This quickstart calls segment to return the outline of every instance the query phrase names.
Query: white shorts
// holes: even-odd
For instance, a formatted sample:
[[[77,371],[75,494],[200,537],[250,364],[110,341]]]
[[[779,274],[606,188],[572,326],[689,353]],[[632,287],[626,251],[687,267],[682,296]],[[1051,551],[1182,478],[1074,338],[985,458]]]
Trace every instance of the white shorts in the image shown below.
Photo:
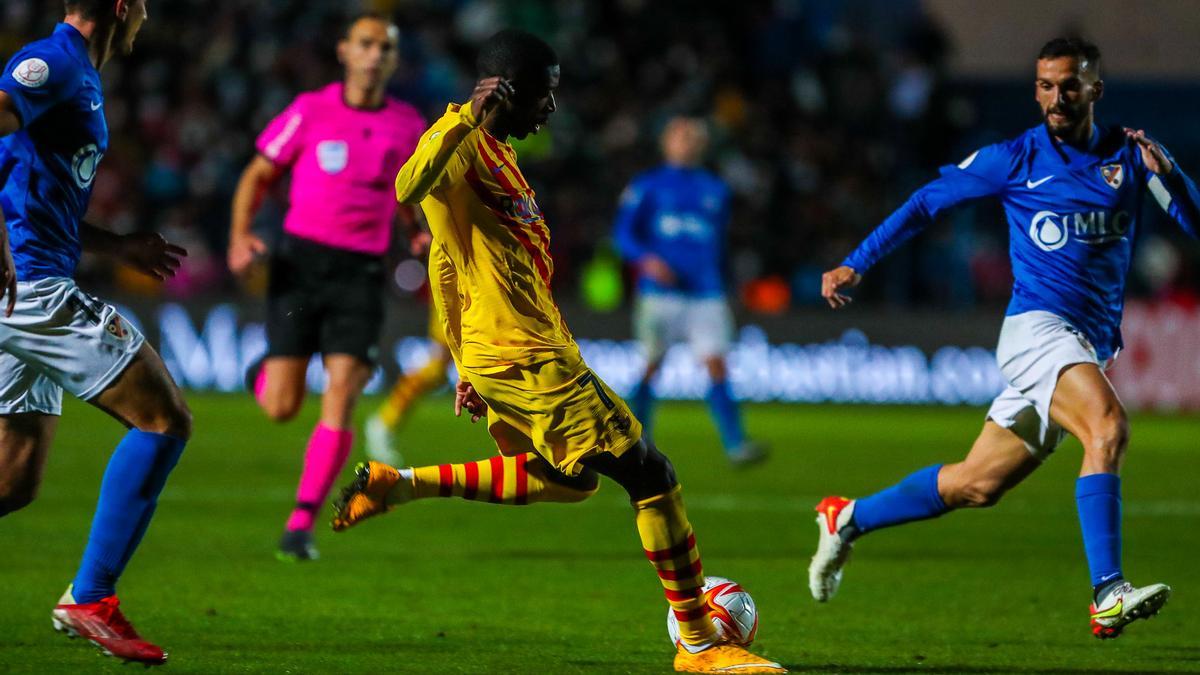
[[[691,298],[673,295],[643,294],[636,300],[634,328],[635,336],[641,344],[649,361],[661,359],[672,344],[686,341],[697,358],[701,360],[726,354],[729,350],[732,340],[734,325],[732,314],[724,297],[704,298]]]
[[[999,369],[1009,385],[993,402],[987,414],[987,418],[1017,434],[1035,458],[1045,460],[1067,433],[1050,419],[1050,406],[1059,376],[1066,367],[1079,363],[1090,363],[1104,368],[1108,366],[1099,362],[1094,348],[1085,336],[1060,316],[1044,311],[1032,311],[1006,317],[1002,326],[996,352]]]
[[[55,277],[29,282],[18,282],[16,306],[12,317],[4,317],[0,310],[0,414],[36,412],[56,415],[60,413],[63,389],[86,401],[102,392],[134,358],[144,341],[144,336],[112,307],[81,291],[71,278]],[[5,298],[0,301],[0,309],[8,302]]]

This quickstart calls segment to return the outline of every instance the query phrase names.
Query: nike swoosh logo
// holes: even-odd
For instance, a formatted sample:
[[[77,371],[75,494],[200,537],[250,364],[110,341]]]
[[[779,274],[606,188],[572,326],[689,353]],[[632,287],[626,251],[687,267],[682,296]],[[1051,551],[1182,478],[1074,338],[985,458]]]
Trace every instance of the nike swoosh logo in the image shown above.
[[[1051,175],[1037,181],[1033,181],[1027,180],[1026,185],[1028,189],[1033,189],[1050,180],[1055,176]]]
[[[103,104],[101,103],[103,102],[93,102],[89,105],[91,105],[91,111],[95,111],[101,108]]]

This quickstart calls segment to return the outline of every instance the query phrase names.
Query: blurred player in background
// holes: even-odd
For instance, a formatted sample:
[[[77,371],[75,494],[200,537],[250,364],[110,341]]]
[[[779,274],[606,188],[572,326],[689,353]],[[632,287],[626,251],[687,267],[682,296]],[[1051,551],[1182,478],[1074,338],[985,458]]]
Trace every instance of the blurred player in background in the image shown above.
[[[167,477],[180,457],[191,432],[191,415],[182,395],[160,359],[141,334],[111,306],[80,290],[73,279],[82,249],[104,254],[160,280],[173,275],[185,252],[152,233],[117,235],[84,222],[97,169],[109,141],[99,69],[117,52],[128,53],[147,14],[144,0],[67,0],[66,17],[49,37],[20,49],[0,72],[0,203],[5,227],[0,227],[1,312],[0,317],[0,517],[24,507],[34,500],[60,413],[63,389],[108,413],[128,428],[107,465],[89,538],[78,573],[51,614],[55,629],[82,636],[120,659],[159,665],[167,659],[162,649],[142,639],[120,610],[115,585],[146,532]]]
[[[429,311],[428,335],[430,347],[425,364],[413,370],[404,372],[394,385],[384,402],[365,424],[365,437],[367,454],[370,459],[392,465],[397,465],[403,462],[402,456],[395,446],[395,435],[403,428],[414,406],[422,397],[447,383],[448,368],[452,361],[452,355],[446,341],[441,321],[431,300]],[[423,232],[419,236],[426,239],[429,235]]]
[[[346,460],[353,444],[352,413],[362,390],[371,377],[378,351],[386,277],[383,257],[389,247],[396,218],[412,223],[411,208],[398,213],[391,185],[393,177],[413,149],[425,122],[412,106],[385,96],[386,84],[398,66],[398,28],[382,15],[364,14],[353,19],[338,44],[338,58],[345,68],[344,80],[301,95],[265,128],[257,142],[258,154],[243,172],[233,201],[228,263],[233,272],[242,274],[267,247],[251,230],[254,216],[270,186],[290,169],[292,176],[290,203],[282,240],[271,256],[267,323],[268,353],[247,377],[257,401],[270,418],[283,422],[297,415],[305,395],[307,370],[312,354],[321,353],[327,378],[319,419],[308,444],[294,508],[279,544],[278,556],[286,560],[311,560],[318,556],[311,534],[314,518]]]
[[[824,602],[836,592],[853,542],[862,534],[889,526],[938,516],[956,508],[989,506],[1038,468],[1068,432],[1083,444],[1082,467],[1076,485],[1076,501],[1093,591],[1090,619],[1095,637],[1117,638],[1129,622],[1155,614],[1167,600],[1171,589],[1162,583],[1137,588],[1125,581],[1121,560],[1121,482],[1118,475],[1130,435],[1124,408],[1104,372],[1122,346],[1120,328],[1126,282],[1144,198],[1149,195],[1194,238],[1200,225],[1200,193],[1163,147],[1138,130],[1095,124],[1093,107],[1103,94],[1099,49],[1086,41],[1058,38],[1044,45],[1036,62],[1035,94],[1045,121],[1014,139],[980,149],[955,166],[943,167],[940,177],[919,190],[863,242],[841,265],[823,276],[823,295],[835,309],[850,301],[841,291],[856,285],[871,266],[951,206],[990,195],[1001,198],[1008,220],[1014,287],[997,346],[997,361],[1009,387],[994,400],[980,435],[964,461],[919,470],[886,490],[853,501],[829,496],[818,505],[819,547],[809,569],[813,597]]]
[[[488,495],[491,502],[578,501],[596,489],[599,474],[608,476],[628,490],[644,550],[658,573],[682,631],[675,669],[696,672],[783,672],[782,668],[735,646],[721,643],[700,594],[705,577],[672,465],[642,434],[641,425],[624,402],[586,366],[550,292],[551,261],[547,223],[506,139],[536,133],[556,109],[554,94],[559,82],[558,56],[543,40],[523,31],[505,30],[483,43],[478,60],[479,80],[468,104],[448,106],[446,113],[422,137],[420,145],[396,178],[397,198],[404,203],[420,203],[434,238],[429,269],[434,297],[461,378],[456,388],[455,414],[466,408],[473,421],[485,416],[501,455],[483,462],[399,470],[376,462],[359,466],[356,481],[342,492],[333,525],[338,531],[411,499],[419,491],[439,490],[439,494]]]
[[[725,357],[729,350],[735,324],[725,296],[727,226],[730,218],[730,192],[722,180],[701,167],[708,141],[707,131],[701,120],[677,116],[666,125],[661,142],[665,165],[636,177],[623,193],[615,227],[615,240],[621,256],[639,269],[639,280],[634,329],[648,364],[631,397],[634,412],[649,433],[654,398],[651,384],[670,345],[686,339],[694,355],[705,364],[711,381],[706,398],[728,459],[736,466],[757,462],[766,456],[762,446],[746,439],[739,410],[731,390]]]

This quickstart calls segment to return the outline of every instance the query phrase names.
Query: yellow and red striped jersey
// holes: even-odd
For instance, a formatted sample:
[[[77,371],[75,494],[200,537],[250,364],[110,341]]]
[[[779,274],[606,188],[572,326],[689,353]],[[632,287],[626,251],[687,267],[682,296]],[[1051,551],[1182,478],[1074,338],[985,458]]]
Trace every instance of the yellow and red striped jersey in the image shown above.
[[[577,349],[549,290],[554,265],[549,252],[549,232],[533,191],[517,166],[514,149],[480,128],[468,105],[450,104],[445,114],[428,129],[396,178],[397,199],[404,203],[420,203],[434,239],[430,255],[430,276],[435,304],[443,320],[447,341],[459,365],[475,369],[532,363],[549,357],[548,352]]]

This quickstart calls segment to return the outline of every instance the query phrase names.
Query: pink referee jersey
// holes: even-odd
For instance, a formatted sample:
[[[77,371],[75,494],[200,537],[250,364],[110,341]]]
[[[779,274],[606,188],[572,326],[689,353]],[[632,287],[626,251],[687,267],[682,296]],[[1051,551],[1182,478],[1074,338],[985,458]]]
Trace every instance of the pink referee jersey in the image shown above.
[[[371,110],[354,109],[343,101],[343,83],[337,82],[316,91],[301,94],[257,137],[256,150],[279,167],[291,167],[290,205],[283,228],[289,234],[335,248],[381,256],[389,247],[397,203],[394,188],[395,175],[412,153],[426,124],[412,105],[387,97],[382,108]]]

